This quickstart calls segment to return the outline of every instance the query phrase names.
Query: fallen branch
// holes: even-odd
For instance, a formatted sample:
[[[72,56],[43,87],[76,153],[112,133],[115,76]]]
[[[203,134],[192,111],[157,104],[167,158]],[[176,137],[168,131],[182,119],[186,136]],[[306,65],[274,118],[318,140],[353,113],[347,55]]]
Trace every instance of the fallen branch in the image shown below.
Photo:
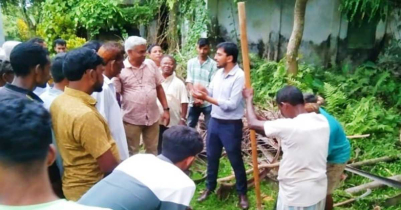
[[[370,134],[365,134],[361,135],[355,135],[347,136],[348,139],[354,139],[365,138],[370,137]]]
[[[370,165],[380,162],[386,162],[394,160],[400,158],[400,156],[386,156],[384,157],[376,158],[368,160],[366,160],[350,164],[348,164],[348,166],[353,167],[359,167],[363,166]]]
[[[361,199],[371,194],[372,190],[371,192],[371,189],[367,189],[367,191],[365,193],[358,197],[354,198],[338,203],[334,204],[334,207],[337,207],[351,203],[359,199]]]
[[[369,189],[373,189],[385,186],[386,185],[378,181],[374,181],[369,183],[368,183],[357,186],[350,188],[346,189],[345,192],[352,194],[358,193],[365,190]],[[389,179],[397,181],[401,181],[401,175],[397,175],[387,178]]]
[[[259,170],[268,168],[269,169],[277,167],[279,167],[280,163],[278,162],[271,164],[262,164],[258,166]],[[235,175],[231,175],[223,178],[218,179],[217,182],[220,183],[227,182],[232,180],[235,179]],[[246,174],[249,174],[253,172],[253,169],[250,169],[246,171]]]

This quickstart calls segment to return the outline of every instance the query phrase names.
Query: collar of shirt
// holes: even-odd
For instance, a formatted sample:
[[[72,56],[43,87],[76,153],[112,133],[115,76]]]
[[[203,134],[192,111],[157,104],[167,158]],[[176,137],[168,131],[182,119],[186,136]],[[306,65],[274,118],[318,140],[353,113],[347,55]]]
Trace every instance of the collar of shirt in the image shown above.
[[[128,57],[124,62],[124,68],[129,69],[142,69],[147,65],[146,62],[142,62],[141,66],[138,68],[139,67],[135,67],[129,62]]]
[[[205,62],[201,63],[201,60],[200,62],[199,57],[197,59],[201,67],[202,66],[207,64],[212,60],[208,55],[208,57]]]
[[[96,105],[96,99],[95,99],[86,93],[81,91],[77,90],[67,87],[65,87],[64,93],[70,96],[78,98],[82,100],[86,103],[90,105]]]
[[[174,166],[174,164],[171,160],[164,156],[164,155],[161,154],[157,156],[158,158],[169,163],[173,164]]]
[[[168,78],[163,78],[165,79],[164,82],[168,82],[168,83],[172,81],[175,77],[174,72],[173,74],[167,77]]]
[[[13,91],[21,93],[26,95],[28,99],[34,100],[38,102],[43,103],[42,99],[38,96],[32,91],[30,91],[26,89],[13,85],[9,83],[8,82],[5,86],[5,88],[7,88]]]
[[[108,85],[113,84],[113,81],[110,79],[105,75],[103,75],[104,79],[104,83]]]
[[[48,88],[49,93],[53,95],[60,95],[64,92],[60,90],[53,87],[49,89]]]
[[[226,79],[229,75],[230,76],[236,75],[234,74],[238,71],[239,67],[237,63],[228,73],[226,76],[224,70],[222,71],[224,72],[222,72]]]

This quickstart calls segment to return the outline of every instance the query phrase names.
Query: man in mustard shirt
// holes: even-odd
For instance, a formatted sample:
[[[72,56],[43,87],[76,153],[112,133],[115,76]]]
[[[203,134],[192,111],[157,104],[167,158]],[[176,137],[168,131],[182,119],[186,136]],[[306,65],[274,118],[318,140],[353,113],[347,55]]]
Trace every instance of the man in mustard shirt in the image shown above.
[[[63,178],[63,191],[66,199],[75,201],[79,199],[82,195],[107,174],[113,171],[120,161],[119,154],[115,142],[111,136],[109,128],[105,120],[97,110],[95,106],[97,101],[90,95],[94,92],[98,92],[102,91],[104,66],[102,58],[97,55],[94,51],[86,48],[80,48],[67,53],[63,65],[63,72],[65,76],[69,81],[69,85],[65,89],[64,93],[54,100],[50,108],[55,136],[63,162],[64,171]]]

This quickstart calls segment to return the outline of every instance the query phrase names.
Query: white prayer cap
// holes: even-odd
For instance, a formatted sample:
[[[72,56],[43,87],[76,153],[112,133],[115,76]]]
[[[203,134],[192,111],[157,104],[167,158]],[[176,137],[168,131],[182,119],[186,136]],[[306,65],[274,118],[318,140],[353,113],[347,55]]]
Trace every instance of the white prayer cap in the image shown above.
[[[16,46],[22,42],[16,41],[6,41],[2,46],[3,51],[4,49],[5,55],[5,60],[10,60],[10,56],[11,52],[14,48]]]

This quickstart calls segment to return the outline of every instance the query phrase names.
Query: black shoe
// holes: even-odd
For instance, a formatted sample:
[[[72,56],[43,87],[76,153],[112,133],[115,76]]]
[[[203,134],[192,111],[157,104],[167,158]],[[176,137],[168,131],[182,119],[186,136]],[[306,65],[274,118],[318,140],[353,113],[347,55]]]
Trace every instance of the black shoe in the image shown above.
[[[209,190],[205,190],[199,197],[197,200],[198,202],[202,202],[206,200],[207,200],[207,199],[213,192]]]

